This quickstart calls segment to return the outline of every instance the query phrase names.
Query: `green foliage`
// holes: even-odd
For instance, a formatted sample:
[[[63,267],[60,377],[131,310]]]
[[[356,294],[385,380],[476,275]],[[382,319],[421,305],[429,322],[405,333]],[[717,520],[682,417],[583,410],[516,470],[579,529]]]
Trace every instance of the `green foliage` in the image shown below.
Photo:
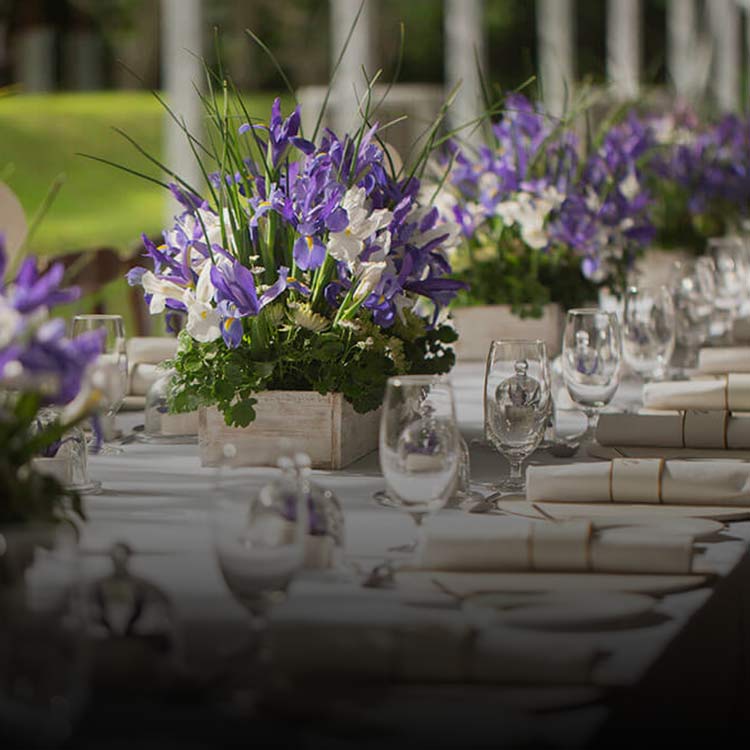
[[[122,128],[148,152],[160,156],[163,152],[162,133],[166,114],[151,92],[114,92],[10,95],[0,98],[0,140],[2,144],[0,164],[4,169],[6,160],[12,162],[6,180],[18,197],[30,218],[43,201],[55,179],[64,173],[65,184],[37,234],[30,250],[40,255],[109,247],[124,253],[135,250],[142,232],[156,237],[162,230],[166,205],[164,191],[157,185],[77,156],[75,152],[90,152],[119,163],[128,164],[153,177],[161,177],[160,170],[138,155],[132,145],[112,132],[113,127]],[[273,99],[271,94],[242,96],[246,107],[251,116],[266,116]]]
[[[522,318],[538,318],[542,316],[544,304],[557,303],[567,309],[581,306],[597,298],[596,287],[582,276],[578,259],[565,250],[557,249],[550,252],[543,252],[530,249],[518,242],[500,240],[495,247],[473,252],[470,260],[456,276],[469,284],[469,290],[459,294],[456,305],[510,305],[514,314]]]
[[[449,371],[456,361],[450,345],[456,338],[455,331],[447,326],[426,330],[423,322],[410,313],[389,330],[380,329],[363,314],[362,320],[345,321],[320,333],[302,328],[280,329],[261,360],[254,354],[251,335],[246,333],[238,349],[229,349],[221,340],[200,344],[185,333],[181,334],[179,350],[172,364],[177,372],[169,399],[170,410],[177,412],[191,411],[203,406],[216,406],[230,426],[245,427],[255,419],[256,394],[265,390],[311,390],[322,394],[341,392],[360,414],[376,409],[383,401],[387,378],[402,374],[441,374]]]
[[[53,477],[41,474],[31,469],[30,463],[33,457],[63,437],[64,428],[57,422],[40,429],[34,429],[37,414],[41,405],[40,396],[34,393],[22,393],[4,396],[0,405],[0,508],[0,524],[21,523],[55,523],[63,521],[85,520],[80,496],[74,491],[66,489]]]

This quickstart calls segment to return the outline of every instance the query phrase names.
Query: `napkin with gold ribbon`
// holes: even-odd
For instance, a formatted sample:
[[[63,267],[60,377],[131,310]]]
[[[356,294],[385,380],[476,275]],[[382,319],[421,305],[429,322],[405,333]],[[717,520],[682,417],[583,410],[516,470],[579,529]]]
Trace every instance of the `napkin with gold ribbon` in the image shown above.
[[[527,632],[501,627],[478,631],[459,611],[403,606],[377,598],[323,598],[317,596],[306,602],[294,598],[274,609],[269,634],[276,664],[283,674],[308,675],[319,682],[323,675],[350,676],[356,679],[389,682],[489,683],[550,685],[591,683],[593,668],[602,651],[588,640],[572,639],[560,634]]]
[[[750,347],[708,347],[700,349],[697,369],[700,373],[705,374],[750,373]]]
[[[647,383],[643,390],[643,404],[648,409],[671,410],[750,411],[750,373],[731,373],[726,375],[683,381]]]
[[[718,459],[710,460],[666,460],[658,458],[621,458],[606,462],[574,463],[556,466],[531,466],[527,471],[526,500],[536,502],[612,503],[750,507],[750,463]]]
[[[484,517],[467,517],[458,525],[454,519],[434,519],[427,529],[418,553],[418,566],[425,569],[462,572],[571,572],[689,574],[692,568],[693,538],[689,536],[663,535],[640,528],[621,528],[595,531],[591,521],[527,522],[516,519]]]
[[[681,412],[645,411],[636,414],[624,413],[605,413],[600,416],[596,430],[596,441],[603,446],[624,446],[676,448],[750,450],[750,414],[740,412],[732,413],[724,411],[686,410]]]

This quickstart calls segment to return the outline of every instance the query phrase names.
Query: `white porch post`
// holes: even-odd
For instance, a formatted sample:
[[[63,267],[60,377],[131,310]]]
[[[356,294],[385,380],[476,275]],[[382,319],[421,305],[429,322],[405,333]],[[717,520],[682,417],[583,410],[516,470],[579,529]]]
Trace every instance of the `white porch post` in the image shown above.
[[[170,107],[184,121],[187,128],[196,138],[203,139],[203,112],[200,100],[193,85],[201,86],[204,75],[200,58],[202,54],[202,0],[161,0],[161,27],[163,87]],[[164,115],[165,163],[183,179],[198,190],[203,188],[201,173],[185,134],[169,115]],[[169,208],[169,215],[173,215],[174,203]]]
[[[667,55],[669,76],[676,94],[681,97],[686,97],[694,93],[693,89],[695,85],[693,70],[693,60],[696,53],[697,38],[696,29],[696,10],[694,0],[669,0],[667,7]]]
[[[740,71],[740,19],[739,10],[734,0],[706,0],[713,43],[713,60],[711,86],[716,103],[722,111],[736,111],[739,105]]]
[[[461,87],[449,114],[450,123],[455,127],[469,123],[480,115],[484,108],[479,72],[477,68],[477,59],[484,70],[485,50],[483,15],[483,0],[444,0],[444,24],[445,46],[444,54],[446,87],[449,92],[457,83],[461,82]],[[467,141],[478,140],[479,132],[474,125],[462,130],[459,136]]]
[[[537,0],[536,12],[539,53],[539,65],[542,94],[546,110],[551,116],[560,117],[570,105],[574,91],[575,77],[575,33],[574,0]]]
[[[331,48],[331,75],[362,5],[361,12],[341,62],[335,74],[332,91],[330,111],[333,128],[341,137],[345,132],[349,132],[359,123],[358,110],[358,103],[366,88],[363,67],[370,79],[375,73],[371,29],[373,21],[373,0],[330,0]]]
[[[615,98],[622,100],[629,100],[638,97],[641,68],[641,7],[640,0],[607,0],[607,73]]]

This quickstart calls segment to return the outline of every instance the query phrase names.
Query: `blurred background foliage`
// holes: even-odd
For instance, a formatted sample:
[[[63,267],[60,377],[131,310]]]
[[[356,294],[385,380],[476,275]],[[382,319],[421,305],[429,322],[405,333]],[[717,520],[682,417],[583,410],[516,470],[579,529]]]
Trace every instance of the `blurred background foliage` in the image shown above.
[[[65,174],[66,183],[35,241],[37,251],[51,254],[106,246],[129,253],[137,246],[140,230],[154,235],[163,223],[164,204],[158,187],[75,156],[81,150],[149,170],[148,165],[110,127],[121,127],[157,156],[161,156],[162,113],[157,102],[144,91],[159,87],[159,0],[0,0],[0,26],[10,41],[24,29],[42,25],[55,28],[61,41],[67,32],[86,33],[97,39],[100,92],[66,92],[74,86],[61,63],[54,86],[61,93],[9,96],[0,100],[0,168],[28,211],[32,213],[57,175]],[[248,93],[252,115],[265,116],[272,95],[284,86],[270,59],[248,39],[243,29],[250,28],[270,47],[296,87],[326,83],[330,67],[328,0],[204,0],[205,52],[209,64],[215,65],[220,55],[238,86]],[[376,55],[387,81],[397,65],[402,21],[407,34],[400,82],[439,83],[443,80],[443,7],[442,0],[378,0],[375,22]],[[534,74],[536,55],[536,4],[530,0],[485,0],[488,78],[501,90],[517,86]],[[600,0],[577,0],[578,78],[593,83],[603,82],[605,72],[605,3]],[[665,0],[645,0],[643,25],[647,80],[660,83],[664,79]],[[0,55],[0,86],[14,84],[10,54]],[[218,45],[214,45],[214,28],[219,30]],[[59,40],[57,54],[61,58],[64,50]]]

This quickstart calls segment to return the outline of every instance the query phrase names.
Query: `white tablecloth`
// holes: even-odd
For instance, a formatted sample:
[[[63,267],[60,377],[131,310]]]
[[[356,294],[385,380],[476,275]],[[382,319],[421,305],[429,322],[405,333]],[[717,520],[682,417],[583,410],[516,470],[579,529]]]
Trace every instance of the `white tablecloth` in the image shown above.
[[[135,549],[132,570],[156,583],[172,598],[188,646],[187,658],[196,664],[209,664],[215,656],[205,643],[227,643],[246,634],[246,612],[232,599],[222,579],[213,554],[208,516],[212,501],[215,470],[201,469],[196,446],[153,446],[135,442],[124,446],[124,455],[92,457],[89,472],[104,485],[102,494],[85,499],[89,519],[83,539],[84,548],[93,554],[87,557],[87,576],[94,576],[110,567],[102,553],[116,540],[125,540]],[[580,632],[569,636],[598,646],[609,655],[598,666],[593,680],[597,688],[636,686],[713,594],[714,588],[708,587],[665,596],[656,606],[660,615],[647,627]],[[336,491],[345,511],[347,556],[368,567],[390,556],[387,548],[411,541],[414,526],[406,515],[374,505],[372,493],[384,487],[375,453],[340,472],[316,472],[316,480]],[[294,583],[293,597],[340,597],[349,602],[357,598],[401,609],[406,620],[410,615],[410,605],[403,602],[398,591],[365,589],[345,574],[308,573]],[[482,366],[468,365],[456,368],[452,377],[457,396],[459,421],[467,441],[482,435]],[[750,523],[735,523],[711,549],[717,568],[728,575],[743,555],[750,535]],[[505,461],[486,447],[472,447],[473,479],[481,483],[499,479],[508,469]],[[566,722],[570,719],[563,700],[559,712],[547,711],[548,722],[533,722],[532,738],[548,740],[555,737],[555,716]],[[583,734],[596,731],[607,715],[599,704],[580,715]],[[120,414],[119,424],[125,431],[142,421],[142,413]],[[638,388],[627,385],[617,399],[620,404],[638,402]],[[246,470],[249,481],[261,483],[275,474],[271,469]],[[511,706],[519,695],[529,696],[529,688],[518,690],[497,688]],[[558,460],[539,452],[531,461],[545,463]],[[461,522],[462,511],[445,509],[444,513]],[[548,692],[539,691],[538,702],[548,700]],[[545,633],[538,633],[540,648],[544,647]],[[521,700],[526,709],[537,698]],[[206,640],[206,632],[217,634]]]

